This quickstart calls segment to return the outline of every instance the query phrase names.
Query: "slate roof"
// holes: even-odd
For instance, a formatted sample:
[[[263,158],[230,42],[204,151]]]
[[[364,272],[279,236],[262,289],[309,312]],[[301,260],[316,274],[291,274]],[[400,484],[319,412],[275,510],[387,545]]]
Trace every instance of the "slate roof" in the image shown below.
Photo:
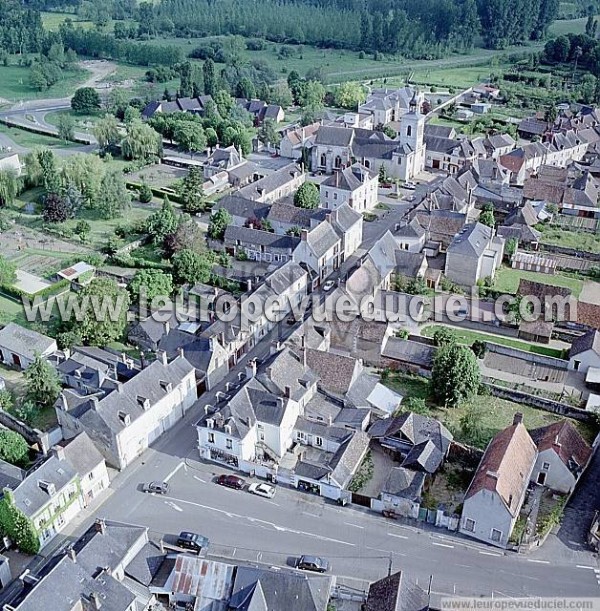
[[[14,489],[22,482],[26,475],[26,472],[20,468],[5,461],[0,459],[0,491],[6,488]]]
[[[86,432],[84,431],[64,445],[63,449],[65,458],[77,473],[82,477],[86,476],[91,472],[99,465],[104,462],[104,458],[98,450]]]
[[[402,226],[396,231],[394,233],[395,238],[415,238],[419,239],[425,235],[426,232],[415,216],[413,219],[408,223]]]
[[[325,255],[330,250],[341,240],[329,222],[323,221],[308,233],[306,240],[309,246],[313,251],[316,257],[319,258]]]
[[[224,240],[225,244],[231,244],[255,247],[262,246],[270,252],[278,251],[284,254],[290,254],[297,247],[301,239],[294,236],[284,235],[280,235],[270,232],[247,227],[238,227],[230,224],[225,231]]]
[[[275,202],[268,209],[267,219],[272,222],[279,222],[288,224],[299,227],[301,229],[310,229],[311,221],[314,211],[281,202]]]
[[[468,225],[455,236],[448,248],[448,253],[455,255],[480,258],[488,247],[493,235],[493,229],[480,223],[473,223]]]
[[[414,253],[402,250],[400,250],[395,253],[396,257],[396,274],[400,274],[409,278],[416,278],[426,258],[425,253]]]
[[[387,341],[382,351],[382,357],[418,365],[427,368],[431,368],[433,357],[435,353],[435,348],[426,344],[394,337],[390,337]]]
[[[235,146],[232,145],[225,148],[216,148],[208,158],[206,164],[212,167],[218,167],[224,169],[232,168],[242,163],[243,159]]]
[[[371,584],[366,604],[365,611],[428,611],[429,608],[428,597],[425,591],[420,588],[416,583],[406,577],[407,576],[400,571]]]
[[[497,434],[489,444],[483,456],[465,496],[465,502],[482,490],[487,490],[496,493],[512,516],[517,516],[520,510],[522,498],[529,483],[529,478],[537,457],[537,449],[525,427],[521,422],[510,426]]]
[[[320,385],[329,391],[338,394],[344,394],[348,391],[358,372],[361,368],[359,362],[354,358],[333,353],[310,349],[306,349],[306,358],[308,367],[320,377]]]
[[[356,163],[351,166],[335,172],[326,179],[321,185],[322,186],[353,192],[362,187],[364,183],[369,181],[377,177],[376,173],[372,172],[360,163]]]
[[[8,350],[16,354],[24,356],[29,359],[33,359],[37,353],[43,354],[57,345],[54,339],[32,330],[11,322],[0,330],[0,347]]]
[[[302,172],[301,168],[295,163],[291,163],[264,177],[259,180],[244,187],[236,193],[241,196],[251,199],[259,199],[265,194],[271,193],[282,187],[291,181],[296,179]]]
[[[403,461],[401,466],[410,469],[432,474],[436,472],[443,462],[444,455],[436,445],[431,440],[427,440],[413,446]]]
[[[537,213],[531,203],[527,202],[524,205],[508,215],[504,222],[504,225],[522,224],[532,226],[538,223]]]
[[[288,571],[277,571],[273,569],[242,566],[238,566],[236,572],[231,596],[228,608],[232,611],[282,611],[286,610],[319,611],[325,611],[327,606],[332,585],[332,578],[328,576],[309,577]]]
[[[402,467],[393,467],[388,476],[382,489],[382,492],[391,495],[410,500],[414,502],[420,502],[423,486],[425,481],[426,473]]]
[[[454,127],[450,126],[442,125],[438,125],[430,123],[426,123],[424,130],[424,135],[430,137],[435,138],[439,138],[450,139],[455,137],[456,131]]]
[[[315,144],[318,144],[343,147],[351,146],[349,145],[353,142],[354,132],[353,128],[348,128],[332,126],[322,126],[316,131]]]
[[[563,420],[555,423],[529,431],[531,437],[541,453],[551,448],[560,458],[563,463],[572,471],[578,474],[587,464],[592,455],[593,451],[589,444],[585,440],[571,422]]]
[[[593,351],[600,356],[600,332],[597,330],[591,330],[573,340],[569,354],[570,358],[589,350]]]
[[[232,194],[224,197],[215,204],[215,211],[221,208],[225,209],[233,216],[241,217],[245,219],[253,218],[262,219],[266,217],[269,213],[269,206],[241,196],[238,194]]]
[[[330,222],[337,233],[341,236],[351,229],[355,224],[362,221],[362,215],[346,203],[344,203],[336,209],[330,212]]]

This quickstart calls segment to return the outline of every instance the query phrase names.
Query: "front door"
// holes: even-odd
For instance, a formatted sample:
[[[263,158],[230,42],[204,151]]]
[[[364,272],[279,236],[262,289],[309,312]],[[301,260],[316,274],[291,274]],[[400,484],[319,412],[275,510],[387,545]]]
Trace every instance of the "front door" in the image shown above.
[[[17,367],[21,368],[21,360],[19,356],[20,355],[13,354],[12,356],[13,364]]]
[[[537,482],[538,484],[543,485],[545,484],[547,474],[543,472],[542,472],[538,474]]]

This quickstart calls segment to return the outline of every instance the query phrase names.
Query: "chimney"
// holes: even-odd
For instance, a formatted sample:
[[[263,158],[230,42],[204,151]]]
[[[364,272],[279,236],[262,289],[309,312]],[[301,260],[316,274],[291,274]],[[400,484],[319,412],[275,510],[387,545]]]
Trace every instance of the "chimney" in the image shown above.
[[[523,422],[523,417],[524,419],[523,413],[519,412],[516,412],[513,419],[513,425],[522,424]]]
[[[328,426],[330,426],[330,428],[333,424],[333,419],[331,415],[329,415],[328,418]]]
[[[245,371],[246,375],[246,379],[251,379],[255,377],[257,372],[257,364],[256,359],[252,359],[246,364]]]
[[[553,443],[555,443],[553,444],[559,448],[561,447],[561,443],[560,442],[559,437],[557,434],[556,436]]]
[[[60,446],[61,445],[57,445],[52,448],[52,452],[55,457],[60,461],[64,460],[65,456],[64,447]]]
[[[332,221],[332,214],[333,213],[329,212],[325,214],[325,220],[329,223],[333,222]]]
[[[70,559],[75,563],[77,560],[76,553],[73,547],[71,546],[69,546],[66,551]]]
[[[98,519],[97,518],[94,524],[95,531],[101,534],[106,534],[106,524],[104,519]]]
[[[284,391],[284,395],[287,399],[291,399],[291,387],[286,385]]]
[[[308,239],[308,232],[306,229],[302,229],[301,232],[301,241],[302,241],[306,242]]]
[[[90,604],[91,602],[91,607],[94,611],[98,611],[102,607],[102,603],[101,599],[100,594],[96,592],[92,592],[89,596]]]
[[[183,347],[179,347],[178,350],[178,356],[182,358],[186,357],[185,356],[185,351]]]
[[[139,355],[140,357],[140,362],[142,371],[145,367],[146,362],[145,361],[145,356],[144,351],[140,351]]]
[[[164,330],[164,334],[168,334],[170,331],[170,325],[169,321],[164,321],[163,326]]]
[[[157,355],[162,364],[165,366],[168,364],[168,357],[166,351],[162,350],[161,350],[157,352]]]
[[[121,394],[123,390],[123,385],[120,381],[116,381],[116,389],[119,394]],[[95,399],[97,403],[97,396]]]
[[[278,353],[281,349],[281,343],[278,341],[276,341],[271,343],[270,350],[270,355],[273,355]]]

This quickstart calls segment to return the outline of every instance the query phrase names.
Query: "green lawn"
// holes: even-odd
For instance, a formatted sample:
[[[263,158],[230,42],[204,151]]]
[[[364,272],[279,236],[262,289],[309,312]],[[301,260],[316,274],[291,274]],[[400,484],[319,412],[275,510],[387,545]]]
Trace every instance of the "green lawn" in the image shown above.
[[[8,126],[4,124],[0,123],[0,133],[7,135],[12,140],[17,144],[25,148],[46,147],[56,149],[72,148],[79,145],[72,143],[65,143],[58,138],[35,133],[22,129]]]
[[[471,346],[476,340],[484,341],[525,351],[526,352],[535,353],[556,358],[562,358],[562,351],[543,345],[534,344],[498,335],[482,333],[455,327],[450,327],[459,343]],[[430,325],[425,327],[421,330],[421,334],[426,337],[432,337],[434,332],[440,325]]]
[[[61,110],[48,113],[45,117],[45,119],[48,123],[57,127],[60,116],[68,116],[72,117],[75,123],[75,131],[86,131],[86,129],[91,129],[96,122],[102,117],[104,113],[100,112],[88,114],[83,114],[75,112],[71,110]]]
[[[92,21],[81,20],[78,16],[73,13],[61,12],[50,12],[42,11],[41,14],[42,22],[45,29],[52,31],[58,31],[60,25],[68,18],[74,22],[74,26],[86,29],[91,29],[96,27]],[[103,31],[108,32],[112,31],[114,22],[112,19],[103,29]]]
[[[559,20],[555,21],[549,28],[549,35],[553,37],[564,35],[569,33],[582,34],[585,32],[585,27],[587,18],[577,18],[579,19]]]
[[[506,267],[501,267],[497,272],[494,284],[494,289],[505,293],[516,294],[519,284],[520,279],[525,279],[534,281],[557,287],[565,287],[570,289],[575,297],[579,297],[583,286],[583,281],[577,278],[560,274],[553,275],[535,272],[519,270]]]
[[[570,248],[593,253],[600,253],[600,236],[596,234],[584,232],[572,231],[555,227],[551,227],[546,225],[537,226],[542,230],[541,242],[547,244]]]
[[[472,402],[461,405],[455,408],[444,409],[434,403],[429,396],[429,383],[427,379],[399,372],[390,373],[384,384],[406,397],[420,397],[427,400],[429,415],[441,421],[452,433],[457,441],[467,443],[472,441],[463,433],[460,420],[472,410],[478,417],[482,433],[476,444],[483,449],[494,435],[512,423],[515,412],[523,412],[525,425],[530,429],[546,425],[560,420],[560,418],[548,412],[520,404],[490,396],[478,395]],[[598,428],[584,425],[576,421],[571,421],[588,440],[593,441]]]
[[[4,325],[10,322],[16,322],[23,325],[26,322],[22,305],[0,294],[0,325]]]
[[[51,87],[43,91],[36,90],[30,85],[29,80],[30,69],[24,66],[14,65],[5,66],[0,64],[0,98],[5,98],[12,102],[17,102],[28,99],[63,97],[74,92],[78,85],[85,80],[89,72],[78,67],[72,67],[63,71],[63,79]]]

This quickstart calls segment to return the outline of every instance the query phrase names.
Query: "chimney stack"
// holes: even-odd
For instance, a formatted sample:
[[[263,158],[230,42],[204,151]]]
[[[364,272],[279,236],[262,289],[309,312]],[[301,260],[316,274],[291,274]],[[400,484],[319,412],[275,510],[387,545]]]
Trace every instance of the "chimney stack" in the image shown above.
[[[165,335],[169,333],[170,331],[170,325],[169,321],[164,321],[163,326]]]
[[[89,599],[91,603],[91,608],[95,611],[99,611],[102,606],[102,602],[101,599],[100,594],[96,592],[92,592],[89,596]]]
[[[158,351],[157,355],[161,363],[165,366],[168,364],[168,357],[166,351],[162,350],[161,350],[159,351]]]
[[[284,390],[284,394],[287,399],[291,399],[291,387],[286,385]]]
[[[70,559],[75,563],[77,560],[76,553],[73,547],[71,546],[69,546],[66,551]]]
[[[255,377],[257,372],[257,364],[256,359],[253,359],[246,363],[245,371],[246,375],[246,379],[251,379]]]
[[[60,446],[61,445],[57,445],[52,448],[52,452],[55,457],[60,461],[64,460],[65,456],[64,447]]]
[[[308,232],[306,229],[302,229],[301,232],[301,241],[302,241],[306,242],[308,239]]]
[[[513,425],[522,424],[523,422],[523,417],[524,419],[523,413],[519,412],[516,412],[513,419]]]
[[[106,524],[104,519],[96,519],[94,526],[96,531],[97,532],[101,534],[106,534]]]

